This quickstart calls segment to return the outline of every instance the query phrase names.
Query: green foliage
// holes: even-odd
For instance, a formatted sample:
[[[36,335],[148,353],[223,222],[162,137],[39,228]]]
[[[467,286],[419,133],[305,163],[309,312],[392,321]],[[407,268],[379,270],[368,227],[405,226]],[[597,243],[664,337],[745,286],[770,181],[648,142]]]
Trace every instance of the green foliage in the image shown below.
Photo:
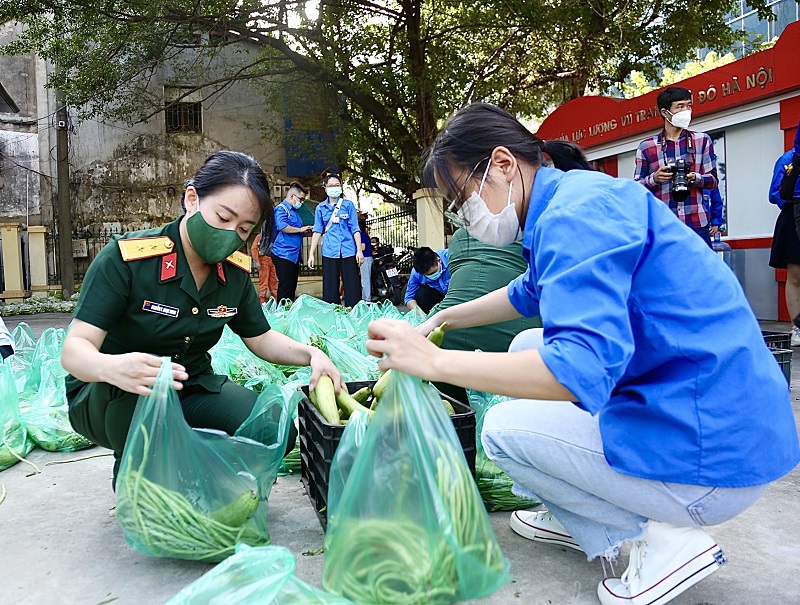
[[[68,104],[85,116],[104,116],[136,122],[163,110],[162,86],[194,84],[209,100],[236,80],[255,82],[267,107],[290,119],[297,132],[286,142],[310,153],[332,154],[355,187],[381,195],[389,203],[408,203],[415,188],[420,154],[433,140],[447,116],[470,101],[487,100],[526,118],[540,118],[559,103],[622,83],[636,70],[647,82],[656,78],[664,66],[674,70],[700,47],[724,51],[745,35],[724,26],[724,17],[737,3],[732,0],[698,0],[689,3],[672,0],[591,0],[486,0],[474,3],[445,0],[338,0],[334,3],[288,2],[284,0],[159,0],[0,0],[0,22],[17,21],[25,27],[20,38],[2,47],[5,53],[34,52],[56,65],[48,84],[64,90]],[[334,141],[314,141],[304,134],[322,130]],[[748,4],[766,15],[766,0],[753,0]],[[283,134],[259,124],[265,135],[282,138]]]
[[[680,70],[673,70],[669,68],[664,69],[659,81],[655,83],[647,78],[642,72],[633,71],[625,82],[620,87],[622,93],[625,98],[631,98],[645,94],[655,89],[670,85],[688,78],[730,63],[736,60],[732,52],[721,56],[711,50],[702,60],[687,62]]]
[[[6,303],[0,307],[0,316],[25,315],[43,313],[72,313],[75,308],[78,296],[78,293],[72,295],[69,301],[64,301],[62,297],[51,296],[43,297],[30,297],[22,302]]]

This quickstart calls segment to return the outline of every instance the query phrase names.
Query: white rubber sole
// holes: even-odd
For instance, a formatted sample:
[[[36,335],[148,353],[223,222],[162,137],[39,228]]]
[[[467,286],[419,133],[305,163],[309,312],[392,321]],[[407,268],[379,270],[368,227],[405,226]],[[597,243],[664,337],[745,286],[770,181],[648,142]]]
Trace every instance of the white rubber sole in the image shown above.
[[[600,602],[604,605],[664,605],[719,569],[722,564],[726,562],[726,558],[719,546],[715,544],[678,568],[674,570],[652,586],[636,595],[629,595],[619,579],[615,578],[609,578],[600,582],[597,592]]]
[[[573,538],[567,534],[553,531],[546,528],[538,527],[525,522],[518,516],[518,512],[516,511],[511,514],[510,525],[511,529],[516,533],[528,539],[539,542],[567,547],[580,552],[583,552],[581,548]]]

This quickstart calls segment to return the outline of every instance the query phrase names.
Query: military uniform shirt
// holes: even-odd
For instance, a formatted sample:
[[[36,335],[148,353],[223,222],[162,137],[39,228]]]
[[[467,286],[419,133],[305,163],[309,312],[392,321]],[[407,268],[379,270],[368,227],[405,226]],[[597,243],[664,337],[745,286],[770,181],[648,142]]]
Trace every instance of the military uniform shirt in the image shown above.
[[[160,228],[128,233],[115,238],[101,251],[90,265],[83,283],[82,292],[74,313],[76,318],[108,332],[99,351],[109,354],[140,352],[169,357],[186,368],[189,378],[185,385],[197,384],[212,392],[218,392],[226,377],[213,375],[208,350],[217,343],[226,324],[242,338],[257,337],[270,329],[248,271],[224,261],[214,266],[199,293],[180,242],[179,219]],[[124,262],[118,243],[119,238],[144,238],[166,236],[173,241],[172,253]],[[67,393],[85,384],[68,375]]]

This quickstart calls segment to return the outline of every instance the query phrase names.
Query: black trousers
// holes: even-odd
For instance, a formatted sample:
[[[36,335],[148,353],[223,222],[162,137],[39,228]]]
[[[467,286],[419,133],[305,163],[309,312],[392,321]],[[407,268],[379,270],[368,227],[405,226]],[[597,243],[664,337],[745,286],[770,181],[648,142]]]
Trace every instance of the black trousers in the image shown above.
[[[353,307],[361,300],[361,288],[359,271],[355,256],[333,258],[322,256],[323,287],[323,301],[334,304],[340,304],[340,274],[344,287],[344,306]]]
[[[422,310],[427,314],[433,307],[444,299],[445,294],[438,290],[427,285],[424,284],[419,287],[414,296],[414,299]]]
[[[300,268],[299,263],[293,262],[283,258],[278,257],[273,254],[271,257],[275,268],[278,281],[277,301],[279,302],[285,299],[295,301]]]
[[[139,396],[106,383],[89,383],[68,394],[69,419],[74,430],[93,442],[114,452],[114,484],[134,412]],[[223,384],[220,393],[213,393],[193,384],[177,392],[186,421],[191,427],[221,430],[232,435],[249,416],[259,394],[227,380]],[[290,452],[295,444],[297,433],[292,422],[288,438],[286,454]]]

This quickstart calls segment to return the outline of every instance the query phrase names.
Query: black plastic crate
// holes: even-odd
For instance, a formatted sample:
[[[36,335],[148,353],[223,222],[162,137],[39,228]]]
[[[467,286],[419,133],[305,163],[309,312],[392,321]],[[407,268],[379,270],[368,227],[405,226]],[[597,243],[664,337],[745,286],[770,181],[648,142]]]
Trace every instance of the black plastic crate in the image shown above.
[[[327,423],[308,398],[308,386],[302,386],[301,390],[304,396],[299,403],[298,410],[299,436],[301,464],[301,479],[323,527],[326,527],[327,498],[329,475],[332,461],[345,427]],[[441,398],[449,401],[456,412],[451,418],[471,473],[475,474],[476,448],[476,420],[474,410],[445,394],[440,393]],[[358,381],[347,383],[348,391],[352,393],[366,386],[372,387],[376,381]]]
[[[791,350],[791,332],[784,332],[766,331],[762,330],[761,332],[767,346],[772,349]]]
[[[773,348],[771,350],[775,358],[783,372],[788,384],[791,385],[791,371],[792,355],[793,351],[791,349]]]

